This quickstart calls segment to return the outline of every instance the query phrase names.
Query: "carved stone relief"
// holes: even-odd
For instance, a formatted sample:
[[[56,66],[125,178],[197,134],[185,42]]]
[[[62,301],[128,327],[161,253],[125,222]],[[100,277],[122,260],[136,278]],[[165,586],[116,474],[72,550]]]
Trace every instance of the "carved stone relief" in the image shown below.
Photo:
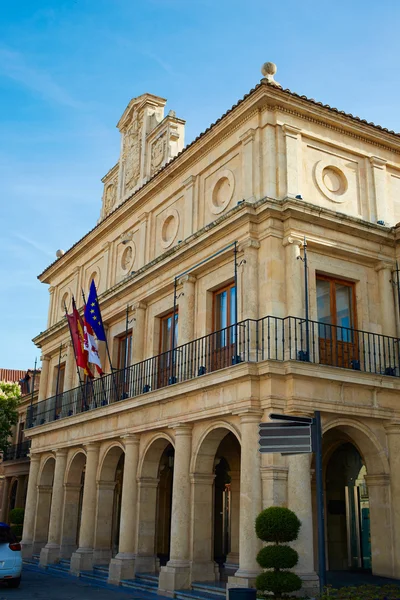
[[[112,210],[115,204],[117,195],[117,180],[114,180],[112,183],[108,184],[105,191],[104,204],[104,215],[107,216]]]
[[[314,173],[316,182],[321,192],[330,200],[337,203],[345,202],[347,198],[345,197],[348,187],[348,181],[346,176],[342,169],[336,164],[328,160],[322,160],[317,162],[315,166]]]
[[[168,210],[165,214],[164,219],[162,223],[161,230],[161,246],[164,248],[168,248],[173,242],[177,235],[179,227],[180,219],[179,214],[177,210],[172,208]]]
[[[161,166],[165,158],[166,152],[167,140],[166,133],[163,133],[153,144],[151,148],[151,156],[150,175],[153,175]]]
[[[124,170],[124,180],[125,192],[133,188],[138,184],[140,177],[141,148],[142,144],[142,133],[143,115],[138,115],[124,134],[123,150]]]
[[[136,249],[135,245],[132,241],[130,245],[125,248],[122,254],[121,259],[121,269],[124,271],[128,271],[132,266],[134,262],[136,253]]]

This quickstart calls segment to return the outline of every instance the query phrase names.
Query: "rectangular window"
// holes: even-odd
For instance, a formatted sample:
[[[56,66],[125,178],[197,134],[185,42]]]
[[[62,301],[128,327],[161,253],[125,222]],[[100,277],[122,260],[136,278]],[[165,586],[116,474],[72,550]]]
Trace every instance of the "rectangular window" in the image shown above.
[[[169,314],[161,318],[160,345],[160,353],[167,352],[172,349],[172,344],[176,348],[178,344],[178,314],[176,311],[175,315],[175,319],[173,313],[169,313]],[[174,340],[173,337],[172,322],[175,320],[175,325]]]
[[[348,367],[354,366],[353,362],[358,360],[357,339],[353,330],[356,326],[355,293],[355,283],[317,275],[317,306],[320,359],[320,363]]]
[[[234,327],[229,327],[235,324],[236,320],[236,289],[234,283],[214,292],[214,324],[213,328],[215,332],[219,332],[217,336],[218,342],[221,346],[225,346],[234,343],[235,330]]]
[[[118,369],[123,369],[131,364],[132,348],[132,332],[128,332],[127,336],[126,333],[118,338]]]
[[[160,355],[159,359],[158,378],[157,387],[163,387],[167,385],[169,381],[172,381],[175,376],[172,360],[176,364],[176,352],[171,352],[172,348],[176,348],[178,344],[178,312],[175,312],[175,315],[171,312],[160,319],[160,342],[159,351]],[[174,331],[173,328],[173,322],[174,324]]]

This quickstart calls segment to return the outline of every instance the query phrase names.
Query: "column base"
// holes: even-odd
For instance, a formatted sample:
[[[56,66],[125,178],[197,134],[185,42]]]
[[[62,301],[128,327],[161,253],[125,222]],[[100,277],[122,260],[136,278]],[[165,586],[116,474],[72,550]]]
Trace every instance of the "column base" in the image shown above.
[[[239,553],[237,552],[232,552],[227,555],[226,560],[224,564],[224,568],[225,572],[228,576],[234,576],[235,574],[239,569]]]
[[[219,574],[218,565],[213,561],[191,561],[191,581],[199,582],[202,581],[217,581],[219,578]]]
[[[300,593],[306,596],[311,597],[316,597],[319,593],[319,579],[318,575],[314,572],[308,573],[302,573],[298,572],[296,573],[302,580],[302,587]]]
[[[229,597],[228,589],[231,588],[237,587],[254,588],[257,575],[262,571],[253,571],[241,569],[238,569],[233,577],[229,575],[227,585],[227,597]]]
[[[49,564],[53,564],[59,562],[60,552],[60,546],[57,544],[53,544],[49,543],[45,547],[41,549],[39,562],[40,566],[46,566]]]
[[[108,583],[116,585],[119,585],[120,581],[126,579],[133,579],[135,574],[135,555],[128,553],[120,553],[114,558],[110,560],[109,570]]]
[[[24,558],[28,559],[32,558],[33,552],[33,542],[28,540],[26,541],[22,540],[21,543],[22,558]]]
[[[89,548],[80,548],[75,552],[71,555],[70,570],[71,574],[79,576],[79,573],[82,571],[92,570],[94,562],[93,559],[94,554],[93,549]]]
[[[159,579],[158,593],[164,595],[171,597],[175,595],[175,590],[184,589],[189,589],[191,584],[191,580],[190,565],[188,561],[170,560],[167,565],[161,568]]]
[[[76,544],[70,545],[61,545],[60,548],[60,559],[70,559],[73,553],[77,551],[77,547]]]

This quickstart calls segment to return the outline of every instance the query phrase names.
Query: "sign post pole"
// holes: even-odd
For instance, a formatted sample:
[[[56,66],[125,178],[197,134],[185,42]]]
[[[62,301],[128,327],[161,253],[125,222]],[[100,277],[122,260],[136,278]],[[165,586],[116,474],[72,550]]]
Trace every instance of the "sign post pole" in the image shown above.
[[[325,543],[324,501],[323,480],[322,457],[322,437],[321,418],[320,411],[315,411],[315,435],[316,481],[317,503],[318,544],[318,553],[319,575],[320,592],[322,593],[326,585],[326,566]]]

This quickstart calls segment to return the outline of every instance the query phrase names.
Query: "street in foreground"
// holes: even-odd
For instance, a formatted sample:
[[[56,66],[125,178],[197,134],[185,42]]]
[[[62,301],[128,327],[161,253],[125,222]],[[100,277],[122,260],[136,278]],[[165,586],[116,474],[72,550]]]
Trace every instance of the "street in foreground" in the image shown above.
[[[103,586],[66,575],[49,574],[44,571],[40,572],[36,569],[24,566],[23,570],[21,583],[19,589],[9,589],[4,585],[0,585],[0,600],[7,600],[10,598],[13,600],[125,600],[155,600],[162,597],[152,594],[144,592],[119,588],[111,586]]]

